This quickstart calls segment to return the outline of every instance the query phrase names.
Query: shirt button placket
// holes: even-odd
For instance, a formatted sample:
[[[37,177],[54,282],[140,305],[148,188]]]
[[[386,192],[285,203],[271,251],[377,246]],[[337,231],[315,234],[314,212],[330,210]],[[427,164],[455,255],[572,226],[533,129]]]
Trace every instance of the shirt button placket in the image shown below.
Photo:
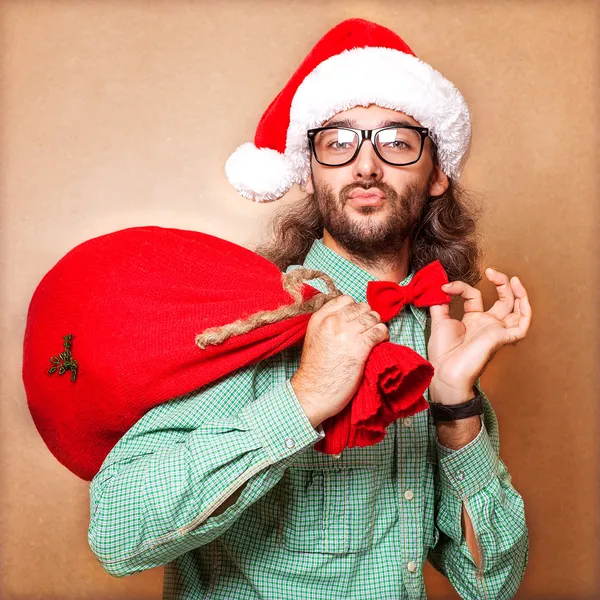
[[[399,491],[401,500],[400,508],[404,513],[407,522],[411,524],[406,533],[404,544],[408,543],[406,536],[412,537],[419,534],[415,519],[420,508],[415,497],[415,493],[412,488],[416,483],[406,473],[402,473],[400,469],[401,460],[405,459],[403,448],[413,447],[418,438],[418,427],[411,417],[406,417],[398,421],[397,435],[401,435],[406,444],[401,444],[398,455],[398,474],[401,487]],[[414,553],[414,549],[410,549],[404,546],[404,567],[409,575],[405,583],[410,598],[415,600],[421,597],[421,579],[416,574],[418,570],[418,558]]]

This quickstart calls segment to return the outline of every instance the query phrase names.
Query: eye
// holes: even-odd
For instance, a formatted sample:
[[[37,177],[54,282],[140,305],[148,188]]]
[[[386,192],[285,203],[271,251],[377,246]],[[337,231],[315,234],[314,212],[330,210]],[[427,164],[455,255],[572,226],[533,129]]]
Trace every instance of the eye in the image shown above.
[[[419,147],[420,137],[416,131],[406,128],[391,128],[380,131],[377,137],[377,144],[381,150],[397,153],[403,153],[410,152]]]
[[[331,141],[327,145],[328,148],[339,150],[342,150],[351,148],[354,145],[350,142]]]
[[[400,140],[394,140],[393,142],[385,143],[382,145],[385,147],[393,149],[401,149],[410,148],[411,146],[405,142]]]

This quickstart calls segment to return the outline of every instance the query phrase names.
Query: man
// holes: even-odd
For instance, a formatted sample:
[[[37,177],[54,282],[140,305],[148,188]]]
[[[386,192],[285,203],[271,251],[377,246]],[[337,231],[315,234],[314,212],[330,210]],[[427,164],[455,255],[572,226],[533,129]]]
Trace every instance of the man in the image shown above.
[[[485,275],[497,287],[499,300],[484,312],[481,293],[471,285],[479,280],[474,218],[455,183],[470,137],[468,110],[457,89],[418,58],[392,31],[358,19],[339,24],[320,41],[264,115],[253,144],[242,146],[227,163],[227,175],[242,194],[256,200],[274,200],[296,182],[306,187],[307,199],[277,218],[275,240],[257,250],[287,271],[303,266],[328,273],[343,293],[311,316],[303,346],[291,348],[196,392],[151,409],[117,444],[92,482],[89,543],[105,569],[118,577],[165,564],[164,598],[321,599],[424,598],[423,563],[427,559],[446,575],[462,598],[511,598],[520,584],[527,560],[528,540],[522,503],[498,454],[498,430],[494,413],[478,382],[483,369],[498,349],[525,337],[532,317],[526,291],[520,281],[488,268]],[[312,446],[325,435],[321,424],[348,405],[361,380],[370,350],[384,340],[406,345],[428,359],[436,370],[426,395],[431,409],[389,425],[384,440],[372,446],[348,448],[336,456],[316,452]],[[385,324],[366,302],[367,282],[378,279],[408,285],[419,268],[438,258],[452,280],[443,291],[465,300],[463,321],[451,318],[447,303],[420,309],[411,303]],[[325,291],[320,279],[309,283]]]

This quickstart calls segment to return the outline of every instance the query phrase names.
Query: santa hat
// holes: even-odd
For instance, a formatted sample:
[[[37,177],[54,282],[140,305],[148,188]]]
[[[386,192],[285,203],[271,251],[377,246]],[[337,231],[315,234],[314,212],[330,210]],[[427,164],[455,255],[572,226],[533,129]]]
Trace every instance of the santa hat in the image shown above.
[[[276,200],[285,194],[294,183],[305,185],[310,172],[310,153],[307,137],[307,130],[321,125],[336,114],[356,106],[376,105],[406,113],[430,130],[430,135],[437,147],[439,165],[450,178],[458,179],[469,144],[471,128],[468,106],[458,89],[440,73],[418,58],[405,42],[391,30],[363,19],[348,19],[330,30],[315,46],[282,90],[265,111],[258,125],[253,143],[245,143],[230,156],[225,167],[227,177],[240,194],[255,201]]]

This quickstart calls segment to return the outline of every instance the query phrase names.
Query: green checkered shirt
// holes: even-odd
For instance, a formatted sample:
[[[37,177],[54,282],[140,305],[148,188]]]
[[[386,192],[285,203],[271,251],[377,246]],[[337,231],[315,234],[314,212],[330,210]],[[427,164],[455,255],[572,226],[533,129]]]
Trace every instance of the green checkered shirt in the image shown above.
[[[187,395],[153,408],[118,442],[91,483],[89,544],[106,572],[118,577],[165,565],[163,599],[276,600],[425,599],[423,563],[427,559],[448,578],[463,599],[512,598],[522,578],[527,560],[528,540],[522,499],[511,485],[509,473],[498,455],[498,425],[489,401],[485,401],[484,426],[477,438],[458,452],[440,447],[427,411],[391,424],[383,441],[371,447],[346,449],[338,456],[325,455],[312,449],[324,432],[311,426],[289,383],[300,362],[301,347],[296,346]],[[340,290],[358,301],[366,301],[366,283],[374,277],[316,240],[303,265],[329,273]],[[430,323],[427,310],[410,306],[388,322],[391,342],[407,345],[426,358],[426,336]],[[477,568],[468,550],[460,527],[463,503],[473,523],[482,556],[482,569]],[[245,482],[246,486],[237,501],[218,516],[211,513]],[[321,279],[310,283],[325,292]],[[410,282],[413,272],[401,284]]]

